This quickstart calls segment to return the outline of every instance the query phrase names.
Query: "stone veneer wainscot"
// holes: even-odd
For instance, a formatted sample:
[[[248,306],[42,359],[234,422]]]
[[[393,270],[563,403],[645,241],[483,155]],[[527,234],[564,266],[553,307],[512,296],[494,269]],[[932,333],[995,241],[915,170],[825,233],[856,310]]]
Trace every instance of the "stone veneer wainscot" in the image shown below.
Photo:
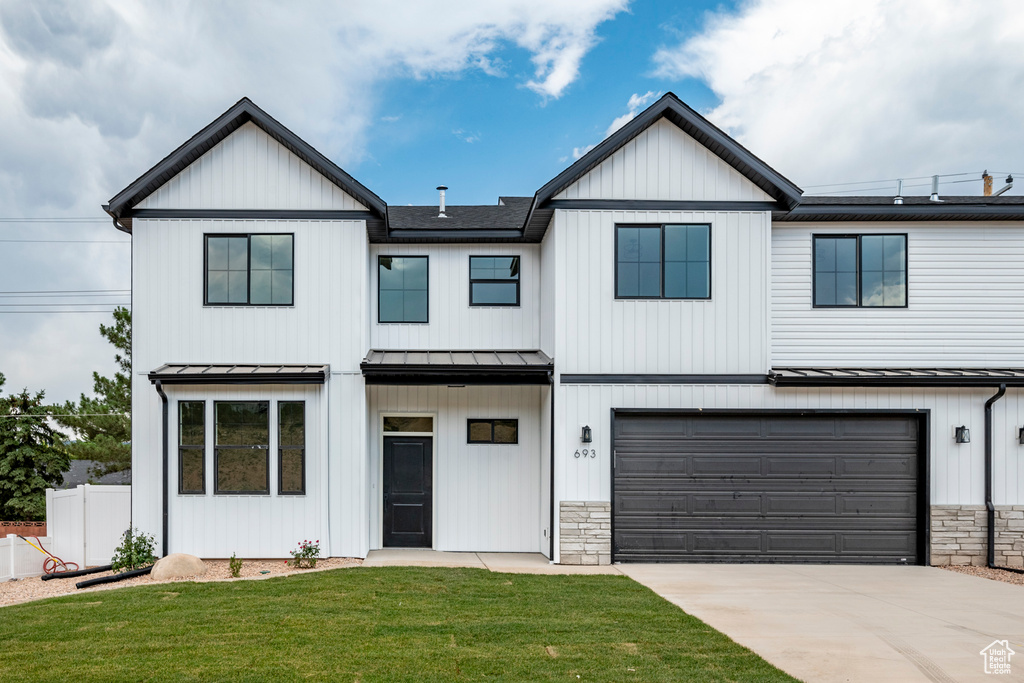
[[[611,561],[611,502],[563,501],[560,505],[560,563],[572,565],[608,565]]]
[[[951,565],[963,565],[984,566],[986,562],[987,527],[985,507],[980,505],[946,505],[931,507],[931,564],[936,566]],[[1017,568],[1024,567],[1024,506],[997,506],[995,514],[995,537],[994,552],[996,565]]]

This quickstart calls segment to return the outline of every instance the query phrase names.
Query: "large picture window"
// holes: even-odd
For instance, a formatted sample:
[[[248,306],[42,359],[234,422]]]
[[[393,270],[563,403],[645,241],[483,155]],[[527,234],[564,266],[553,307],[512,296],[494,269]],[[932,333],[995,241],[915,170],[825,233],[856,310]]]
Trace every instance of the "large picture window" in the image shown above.
[[[214,403],[215,417],[215,492],[219,494],[269,494],[269,401],[218,401]]]
[[[813,299],[815,307],[905,307],[907,303],[907,235],[829,235],[813,237],[813,256],[814,268]]]
[[[711,270],[710,249],[710,225],[665,224],[660,226],[638,225],[616,225],[616,297],[622,299],[710,299]]]
[[[470,306],[520,306],[520,256],[470,256]]]
[[[293,304],[293,279],[294,237],[289,234],[252,234],[248,235],[207,235],[205,249],[206,278],[205,287],[205,304],[210,305],[253,305],[268,306]]]
[[[305,404],[301,401],[280,401],[278,405],[279,418],[278,423],[279,477],[278,493],[288,495],[300,495],[305,493]]]
[[[179,409],[179,494],[205,494],[205,439],[206,435],[205,424],[205,401],[180,401],[178,405]]]
[[[428,323],[428,256],[378,256],[378,322],[383,323]]]

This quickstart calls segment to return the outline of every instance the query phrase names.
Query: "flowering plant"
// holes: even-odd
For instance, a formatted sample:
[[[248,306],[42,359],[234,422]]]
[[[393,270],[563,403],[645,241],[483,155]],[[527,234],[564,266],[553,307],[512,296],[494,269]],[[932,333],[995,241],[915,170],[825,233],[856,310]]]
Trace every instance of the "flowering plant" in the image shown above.
[[[314,568],[320,556],[319,540],[312,542],[305,540],[298,544],[298,549],[290,551],[293,559],[287,563],[293,567],[302,568]]]

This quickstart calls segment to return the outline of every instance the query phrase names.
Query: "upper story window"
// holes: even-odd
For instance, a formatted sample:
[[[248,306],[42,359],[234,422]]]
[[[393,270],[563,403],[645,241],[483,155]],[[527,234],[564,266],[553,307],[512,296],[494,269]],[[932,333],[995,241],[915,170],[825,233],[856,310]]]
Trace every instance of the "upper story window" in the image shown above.
[[[520,256],[470,256],[470,306],[520,306]]]
[[[428,323],[428,256],[378,256],[378,322],[383,323]]]
[[[205,305],[293,305],[293,234],[262,234],[234,235],[207,235],[205,247]]]
[[[695,225],[666,224],[657,226],[637,225],[616,225],[616,299],[710,299],[710,224]]]
[[[907,235],[843,235],[813,236],[814,250],[814,307],[907,307]]]

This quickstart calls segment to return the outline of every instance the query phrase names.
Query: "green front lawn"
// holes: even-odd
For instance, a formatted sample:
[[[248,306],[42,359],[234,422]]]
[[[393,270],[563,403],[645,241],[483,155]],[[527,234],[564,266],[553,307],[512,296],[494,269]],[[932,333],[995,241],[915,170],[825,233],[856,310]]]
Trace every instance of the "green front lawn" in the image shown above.
[[[86,594],[0,608],[0,680],[222,680],[453,681],[494,680],[519,681],[780,681],[793,679],[750,652],[626,577],[498,574],[480,569],[396,568],[347,569],[259,581],[166,584]]]

